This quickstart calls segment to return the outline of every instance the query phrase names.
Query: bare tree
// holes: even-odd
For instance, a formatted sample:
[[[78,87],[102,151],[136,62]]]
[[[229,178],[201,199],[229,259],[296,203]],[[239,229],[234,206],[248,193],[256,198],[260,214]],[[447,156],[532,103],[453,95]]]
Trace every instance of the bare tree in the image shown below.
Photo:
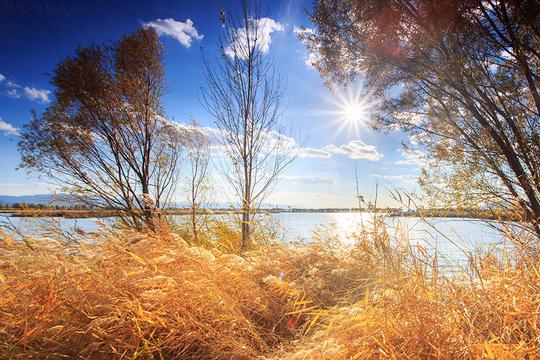
[[[156,210],[167,205],[173,193],[178,176],[181,146],[181,133],[164,118],[161,100],[165,87],[162,63],[162,45],[153,29],[141,29],[123,38],[112,46],[93,46],[78,49],[76,56],[63,59],[55,69],[52,83],[55,88],[55,100],[41,116],[34,115],[33,120],[24,128],[19,145],[22,156],[21,167],[44,174],[59,184],[62,190],[93,206],[115,209],[124,223],[138,229],[155,229]]]
[[[240,20],[224,14],[222,20],[226,25],[225,35],[221,39],[218,61],[212,62],[205,58],[205,67],[207,79],[207,87],[202,90],[202,104],[212,114],[221,133],[219,141],[229,159],[232,169],[223,173],[225,177],[234,189],[241,203],[242,219],[242,238],[241,251],[247,250],[250,245],[251,222],[257,209],[282,172],[293,159],[290,138],[282,135],[283,131],[281,123],[283,90],[281,86],[279,77],[275,71],[272,58],[266,54],[269,39],[264,27],[274,20],[259,17],[260,12],[257,6],[251,7],[247,1],[243,1]]]
[[[425,173],[423,184],[444,191],[450,191],[455,199],[483,205],[497,203],[522,211],[534,231],[540,236],[540,76],[540,7],[537,1],[488,1],[471,0],[449,1],[427,0],[346,0],[324,1],[316,1],[311,17],[317,26],[317,30],[304,32],[304,37],[317,58],[316,66],[329,82],[345,82],[361,73],[367,74],[367,82],[371,89],[382,101],[378,124],[388,129],[401,128],[413,134],[411,145],[413,151],[423,151],[431,161]],[[399,94],[390,90],[397,84],[403,89]],[[440,198],[441,191],[435,191],[434,197]]]
[[[201,206],[202,202],[206,200],[209,188],[208,178],[208,174],[210,155],[210,140],[208,135],[194,122],[188,129],[186,140],[186,145],[188,168],[188,198],[190,205],[190,223],[194,242],[199,244],[200,215],[202,210]]]

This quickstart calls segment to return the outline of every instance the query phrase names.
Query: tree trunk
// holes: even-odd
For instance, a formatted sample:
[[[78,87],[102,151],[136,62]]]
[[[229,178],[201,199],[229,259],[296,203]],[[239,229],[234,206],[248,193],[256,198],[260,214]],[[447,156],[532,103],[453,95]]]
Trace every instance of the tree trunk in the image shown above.
[[[198,238],[198,234],[196,220],[196,209],[194,204],[192,207],[191,221],[192,219],[192,231],[193,233],[194,243],[198,245],[199,243]]]
[[[249,249],[250,241],[250,212],[249,207],[244,207],[242,215],[242,233],[241,252],[245,252]]]
[[[152,211],[153,210],[150,206],[148,202],[148,199],[150,199],[149,187],[147,182],[143,182],[142,186],[143,198],[144,207],[143,212],[144,210],[144,216],[146,223],[148,227],[151,231],[155,231],[156,227],[154,221],[154,217]]]

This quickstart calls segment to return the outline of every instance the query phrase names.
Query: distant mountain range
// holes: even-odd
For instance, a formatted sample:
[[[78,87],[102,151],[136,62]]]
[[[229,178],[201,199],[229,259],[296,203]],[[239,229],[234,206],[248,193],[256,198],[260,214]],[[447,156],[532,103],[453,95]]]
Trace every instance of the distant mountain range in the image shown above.
[[[18,203],[30,204],[37,205],[68,205],[67,201],[60,199],[66,195],[43,194],[38,194],[34,195],[26,195],[20,196],[4,195],[0,195],[0,205],[12,205]]]
[[[66,206],[73,205],[73,202],[68,201],[70,195],[62,194],[37,194],[35,195],[24,195],[20,196],[4,195],[0,195],[0,205],[26,204],[39,205],[59,205]],[[213,203],[211,207],[214,208],[229,208],[231,204],[223,203]],[[287,208],[287,205],[277,204],[264,204],[264,208],[274,208],[276,207]],[[174,207],[178,207],[180,208],[189,206],[187,202],[181,201],[173,204]]]

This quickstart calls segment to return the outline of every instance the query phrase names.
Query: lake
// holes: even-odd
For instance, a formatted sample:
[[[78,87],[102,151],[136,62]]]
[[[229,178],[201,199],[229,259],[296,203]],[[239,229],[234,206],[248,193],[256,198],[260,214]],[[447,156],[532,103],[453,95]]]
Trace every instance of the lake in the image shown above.
[[[468,260],[467,253],[474,253],[477,248],[486,248],[497,245],[506,246],[504,236],[488,222],[477,219],[455,218],[429,218],[425,220],[415,217],[386,217],[384,221],[390,236],[394,238],[407,239],[414,245],[418,244],[432,254],[436,248],[441,257],[439,264],[443,267],[448,266],[452,267],[466,265]],[[279,225],[281,237],[287,240],[309,240],[313,238],[315,232],[336,232],[343,244],[349,244],[354,241],[353,234],[358,232],[364,227],[370,229],[373,225],[373,213],[281,213],[268,215],[272,221]]]
[[[466,252],[470,252],[478,248],[504,244],[504,237],[486,221],[476,219],[454,218],[429,218],[425,221],[419,218],[409,217],[389,217],[384,220],[391,237],[402,238],[404,233],[412,243],[421,245],[431,252],[435,249],[448,261],[441,260],[442,266],[447,262],[451,265],[465,265],[467,261]],[[352,235],[360,231],[363,227],[370,228],[373,223],[373,213],[275,213],[260,216],[267,222],[273,225],[281,239],[288,242],[295,241],[311,241],[316,233],[335,232],[344,244],[349,244],[353,242]],[[86,232],[97,231],[100,222],[111,222],[111,219],[97,219],[93,218],[75,219],[56,218],[55,221],[61,229],[66,230],[77,228]],[[42,219],[9,217],[1,213],[0,218],[4,224],[7,220],[27,234],[38,235],[42,232]],[[182,216],[177,215],[173,216],[180,219]],[[227,215],[215,215],[223,217]]]

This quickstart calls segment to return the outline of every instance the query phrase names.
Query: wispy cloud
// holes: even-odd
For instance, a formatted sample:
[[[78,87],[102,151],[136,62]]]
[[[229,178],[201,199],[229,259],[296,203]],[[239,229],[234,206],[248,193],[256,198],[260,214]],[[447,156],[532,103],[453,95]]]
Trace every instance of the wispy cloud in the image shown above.
[[[4,135],[13,135],[18,136],[19,134],[19,130],[15,127],[9,123],[5,122],[0,116],[0,132],[4,133]]]
[[[333,155],[331,153],[325,150],[321,149],[311,148],[307,147],[307,148],[300,149],[297,154],[298,157],[303,158],[329,158]]]
[[[21,96],[17,90],[15,89],[9,89],[7,90],[6,90],[5,94],[10,97],[15,98],[20,98]]]
[[[7,87],[20,89],[21,87],[22,89],[22,86],[12,81],[7,81],[5,84]]]
[[[384,157],[378,151],[376,146],[366,144],[360,140],[353,140],[348,143],[338,146],[332,144],[324,147],[322,150],[327,151],[334,154],[339,154],[347,156],[352,159],[364,159],[372,161],[377,161]]]
[[[33,87],[24,87],[23,92],[24,90],[24,94],[29,100],[36,101],[42,103],[46,103],[50,102],[49,98],[49,94],[52,93],[48,90],[35,88]]]
[[[312,28],[300,27],[295,25],[294,27],[293,25],[293,33],[297,36],[301,37],[307,35],[311,35],[315,33],[315,30]]]
[[[9,80],[2,74],[0,74],[0,89],[3,88],[0,94],[11,97],[16,99],[21,98],[22,95],[29,100],[39,102],[43,104],[50,102],[49,95],[52,93],[48,90],[39,88],[24,86],[24,87],[15,82],[16,81]]]
[[[293,32],[303,44],[307,46],[309,37],[315,34],[315,30],[313,28],[309,28],[294,26],[293,28]],[[304,60],[306,65],[312,69],[316,63],[320,59],[320,55],[318,51],[313,51],[313,49],[307,49],[307,55]]]
[[[295,183],[308,185],[323,184],[328,184],[332,185],[336,184],[336,180],[330,177],[317,175],[302,175],[300,176],[283,176],[282,178],[283,180]]]
[[[248,34],[246,33],[246,28],[242,27],[232,30],[232,34],[233,40],[227,47],[225,50],[225,54],[230,57],[238,56],[239,58],[243,58],[247,52],[247,43],[248,35],[250,39],[256,38],[256,46],[262,53],[266,53],[269,51],[269,47],[271,43],[271,34],[276,31],[284,31],[284,26],[280,23],[270,18],[266,18],[255,19],[249,18],[250,23],[248,27],[252,33]]]
[[[376,146],[366,144],[360,140],[353,140],[346,144],[338,145],[331,144],[319,149],[310,147],[301,149],[298,150],[297,156],[301,158],[330,158],[334,154],[347,156],[352,159],[364,159],[372,161],[378,161],[384,156],[379,153]]]
[[[146,27],[150,27],[154,28],[159,36],[168,36],[177,40],[188,49],[191,45],[193,39],[201,41],[205,35],[199,34],[192,21],[193,20],[188,19],[184,22],[178,21],[171,18],[165,19],[158,19],[142,24]]]
[[[271,131],[263,134],[264,142],[262,149],[267,152],[273,152],[276,148],[297,156],[299,158],[330,158],[334,155],[343,155],[353,159],[365,159],[371,161],[378,161],[384,156],[378,152],[376,145],[369,145],[360,140],[352,140],[346,144],[338,145],[331,144],[323,147],[324,148],[301,147],[294,138],[275,131]],[[223,131],[213,127],[204,127],[196,128],[189,124],[180,123],[175,121],[164,119],[181,131],[185,131],[188,134],[193,131],[201,132],[208,138],[208,142],[211,144],[210,148],[222,154],[226,150],[220,143],[220,139],[225,135]]]
[[[204,135],[211,151],[218,156],[226,156],[227,147],[223,143],[223,137],[227,135],[227,132],[214,127],[197,127],[191,124],[181,123],[173,120],[163,119],[163,120],[182,132],[189,136],[192,133],[198,133]],[[262,133],[261,136],[262,141],[260,145],[260,150],[266,153],[276,153],[278,152],[283,154],[288,153],[294,155],[299,148],[295,139],[276,131],[272,130],[272,131]]]

